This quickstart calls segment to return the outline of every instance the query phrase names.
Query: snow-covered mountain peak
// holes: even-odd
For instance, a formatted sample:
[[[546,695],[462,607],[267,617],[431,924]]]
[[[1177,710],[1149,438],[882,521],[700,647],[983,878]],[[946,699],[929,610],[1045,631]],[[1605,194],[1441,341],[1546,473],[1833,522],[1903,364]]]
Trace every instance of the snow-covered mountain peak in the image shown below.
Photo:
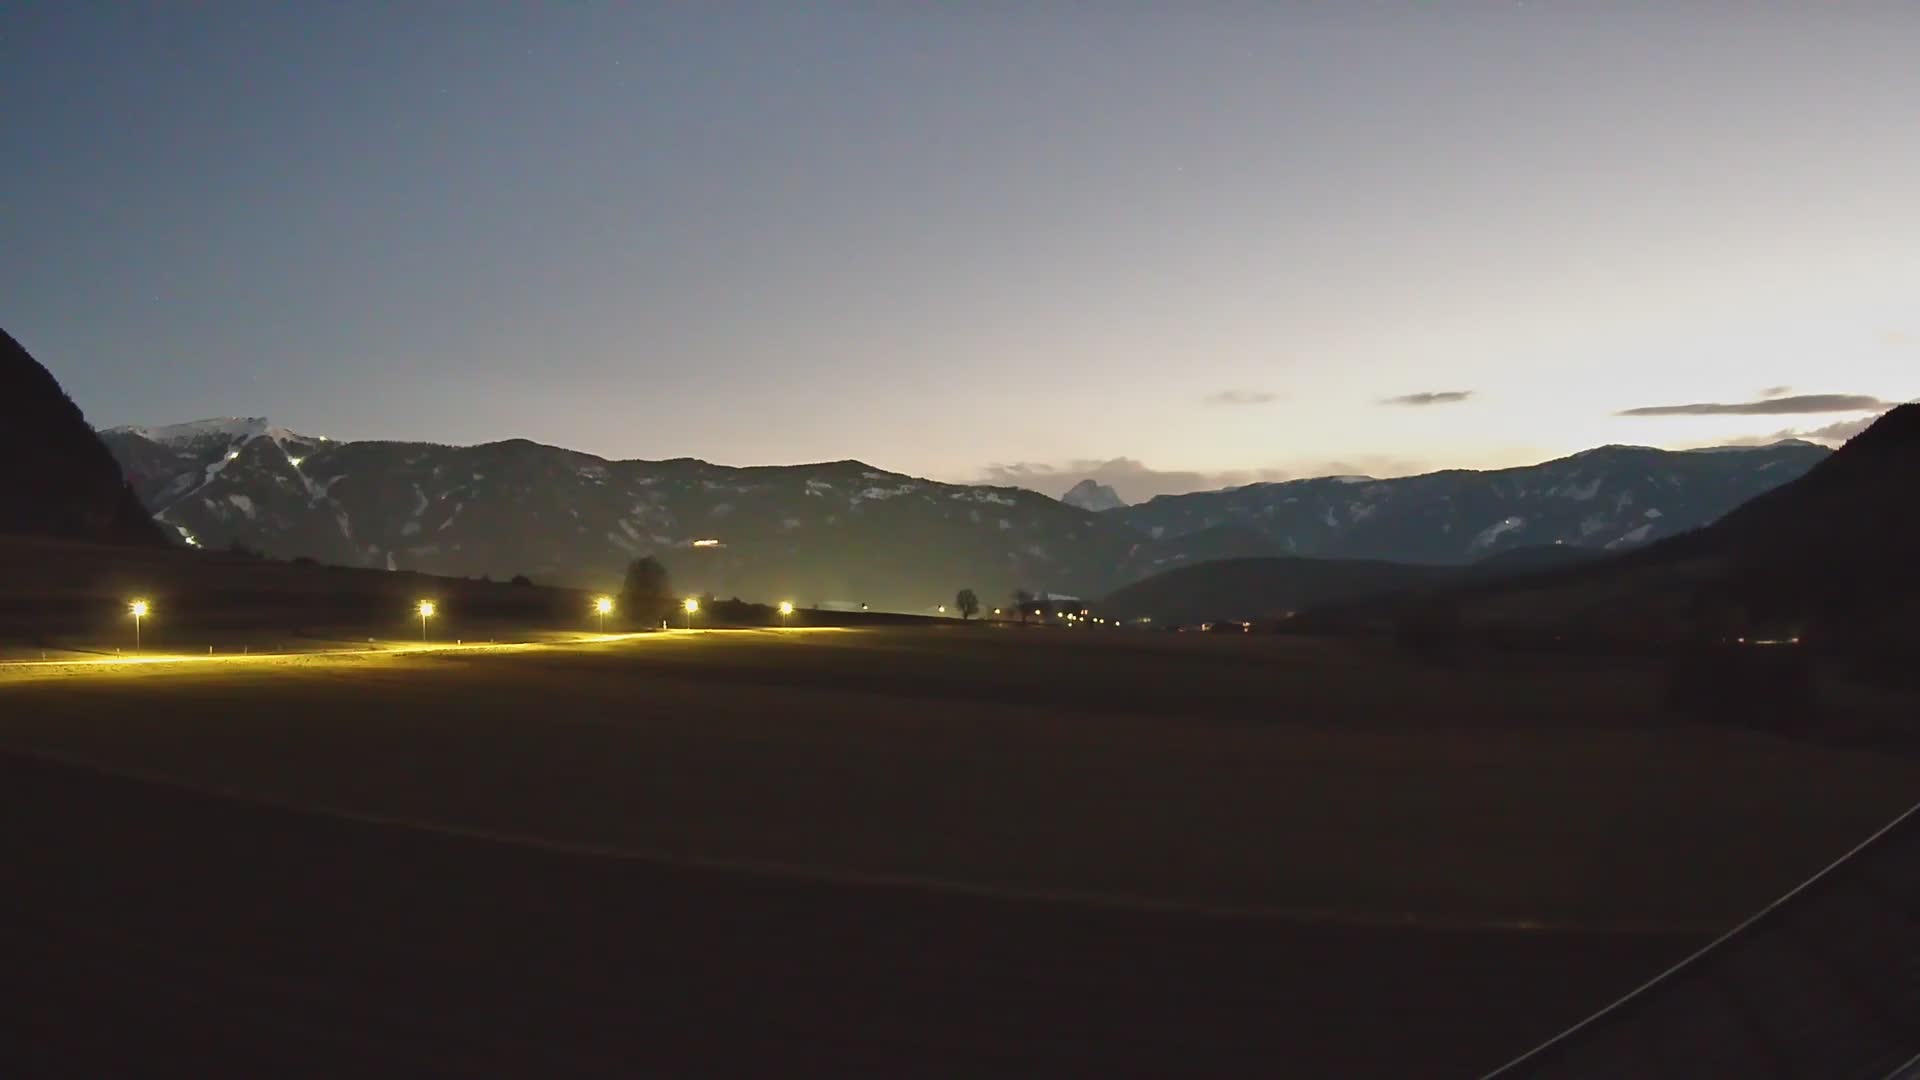
[[[173,445],[188,443],[211,437],[220,437],[235,441],[267,433],[271,425],[265,417],[221,417],[160,426],[125,426],[109,429],[108,434],[131,434],[158,443]]]
[[[1068,505],[1092,512],[1099,512],[1120,508],[1127,505],[1111,486],[1101,484],[1089,477],[1078,482],[1062,496],[1060,501]]]
[[[311,437],[271,423],[266,417],[217,417],[188,422],[157,426],[128,425],[109,429],[104,434],[136,436],[164,446],[175,448],[185,447],[207,440],[223,440],[230,443],[244,443],[255,438],[266,437],[278,442],[293,441],[307,443],[327,442],[325,438]]]

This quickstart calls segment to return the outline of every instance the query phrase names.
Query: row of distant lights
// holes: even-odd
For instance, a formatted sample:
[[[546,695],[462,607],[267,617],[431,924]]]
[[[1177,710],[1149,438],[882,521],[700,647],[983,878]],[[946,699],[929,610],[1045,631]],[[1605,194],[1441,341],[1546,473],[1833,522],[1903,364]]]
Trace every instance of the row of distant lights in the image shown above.
[[[1116,619],[1111,620],[1104,617],[1097,617],[1091,616],[1088,610],[1084,609],[1077,614],[1070,612],[1055,612],[1053,616],[1067,622],[1082,623],[1091,623],[1097,625],[1121,625],[1121,621]],[[992,610],[993,616],[1003,616],[1003,609],[997,607]],[[1142,617],[1136,621],[1143,623],[1151,622],[1147,617]],[[943,614],[946,610],[943,604],[938,610]]]
[[[136,599],[129,603],[129,614],[136,619],[146,618],[151,613],[151,605],[147,599]],[[423,599],[417,602],[415,613],[423,618],[434,618],[438,612],[436,601]],[[607,596],[599,596],[593,602],[593,609],[596,614],[604,616],[614,611],[614,600]],[[699,600],[687,597],[682,606],[686,614],[696,614],[700,609]],[[795,609],[794,603],[782,601],[776,608],[783,617],[792,615]]]

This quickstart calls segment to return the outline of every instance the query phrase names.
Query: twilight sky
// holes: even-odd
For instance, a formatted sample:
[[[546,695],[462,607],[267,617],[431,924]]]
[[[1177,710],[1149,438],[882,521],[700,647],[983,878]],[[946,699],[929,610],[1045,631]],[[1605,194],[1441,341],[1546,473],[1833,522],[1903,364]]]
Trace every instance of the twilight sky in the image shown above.
[[[735,465],[855,458],[936,479],[1009,478],[1054,493],[1092,471],[1129,496],[1287,475],[1521,464],[1610,442],[1681,446],[1841,430],[1920,392],[1920,3],[1490,2],[815,4],[96,4],[18,0],[0,13],[0,323],[49,366],[98,425],[258,414],[312,434],[470,442],[521,436],[619,458],[693,456]]]

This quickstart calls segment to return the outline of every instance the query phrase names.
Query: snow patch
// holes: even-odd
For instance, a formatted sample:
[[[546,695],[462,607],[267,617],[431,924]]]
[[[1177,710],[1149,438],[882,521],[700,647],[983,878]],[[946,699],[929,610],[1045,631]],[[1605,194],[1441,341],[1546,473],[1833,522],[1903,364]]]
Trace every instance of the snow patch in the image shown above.
[[[1500,536],[1525,526],[1525,519],[1517,516],[1511,516],[1481,531],[1469,545],[1469,550],[1481,549],[1491,546]]]
[[[1604,546],[1610,550],[1622,546],[1641,542],[1645,540],[1651,532],[1653,525],[1649,523],[1640,525],[1617,539]]]
[[[907,482],[891,488],[884,488],[876,486],[863,489],[854,498],[854,502],[862,499],[877,500],[885,500],[912,493],[919,490],[919,485],[911,482]]]
[[[1588,501],[1595,498],[1604,479],[1599,476],[1595,476],[1584,485],[1576,484],[1570,486],[1563,491],[1563,497],[1578,501]]]
[[[237,508],[249,519],[253,519],[255,515],[255,508],[251,499],[246,495],[235,493],[227,495],[228,501]]]

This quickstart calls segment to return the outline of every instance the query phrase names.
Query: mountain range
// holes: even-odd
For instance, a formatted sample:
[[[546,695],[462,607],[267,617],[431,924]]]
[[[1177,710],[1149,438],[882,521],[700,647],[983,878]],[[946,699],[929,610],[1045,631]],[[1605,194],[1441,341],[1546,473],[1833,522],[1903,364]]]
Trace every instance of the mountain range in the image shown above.
[[[940,483],[852,462],[737,468],[694,460],[616,461],[518,439],[463,448],[423,442],[339,442],[295,432],[259,418],[231,418],[160,427],[122,427],[101,433],[134,489],[159,521],[184,543],[215,548],[237,543],[278,557],[466,576],[526,574],[547,581],[604,588],[617,580],[626,561],[641,554],[661,557],[681,588],[718,594],[927,611],[969,586],[991,603],[1017,587],[1091,598],[1162,571],[1225,557],[1292,555],[1462,565],[1515,549],[1553,544],[1619,551],[1699,527],[1815,466],[1829,451],[1800,442],[1708,452],[1607,447],[1534,466],[1488,472],[1452,471],[1399,479],[1319,478],[1173,496],[1095,511],[1085,505],[1119,503],[1095,485],[1072,505],[1021,488]]]

